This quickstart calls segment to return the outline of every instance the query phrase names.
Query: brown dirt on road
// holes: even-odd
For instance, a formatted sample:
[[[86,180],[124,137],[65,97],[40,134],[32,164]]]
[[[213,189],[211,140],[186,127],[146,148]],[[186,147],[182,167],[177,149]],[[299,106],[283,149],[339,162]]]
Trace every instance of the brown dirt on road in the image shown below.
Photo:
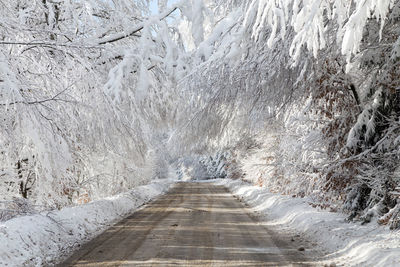
[[[210,266],[307,266],[304,252],[299,251],[290,241],[290,236],[278,234],[268,229],[250,214],[246,207],[229,193],[226,188],[208,183],[179,183],[167,193],[112,227],[84,246],[60,266]]]

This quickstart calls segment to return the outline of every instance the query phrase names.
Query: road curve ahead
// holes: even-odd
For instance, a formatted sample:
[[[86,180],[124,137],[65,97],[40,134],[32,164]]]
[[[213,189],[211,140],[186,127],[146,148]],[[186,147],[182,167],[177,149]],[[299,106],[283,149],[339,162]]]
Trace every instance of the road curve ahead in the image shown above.
[[[223,186],[216,186],[211,183],[179,183],[167,193],[117,224],[84,246],[60,266],[229,266],[305,266],[306,260],[303,253],[292,247],[287,237],[282,237],[268,229],[253,217],[242,203],[237,200]]]

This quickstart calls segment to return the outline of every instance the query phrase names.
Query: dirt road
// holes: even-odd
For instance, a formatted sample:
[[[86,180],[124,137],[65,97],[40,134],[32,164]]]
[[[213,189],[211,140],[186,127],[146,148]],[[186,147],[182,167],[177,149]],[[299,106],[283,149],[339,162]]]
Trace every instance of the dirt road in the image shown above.
[[[143,208],[114,226],[90,242],[60,266],[211,266],[300,266],[306,265],[304,256],[290,241],[288,236],[279,236],[259,223],[248,211],[244,205],[236,199],[223,187],[207,183],[178,183],[169,193],[150,203]]]

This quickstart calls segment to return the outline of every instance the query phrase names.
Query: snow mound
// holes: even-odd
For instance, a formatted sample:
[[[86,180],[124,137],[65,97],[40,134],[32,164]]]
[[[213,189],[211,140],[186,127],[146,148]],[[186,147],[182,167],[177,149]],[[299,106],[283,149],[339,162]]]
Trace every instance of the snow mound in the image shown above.
[[[289,228],[301,233],[309,240],[317,244],[326,252],[327,256],[318,263],[322,266],[328,265],[333,262],[337,265],[350,266],[400,266],[400,231],[392,231],[386,227],[371,224],[367,225],[347,222],[344,214],[330,212],[314,208],[309,205],[310,199],[306,198],[295,198],[271,193],[265,188],[251,185],[239,180],[221,179],[215,181],[216,184],[225,186],[237,197],[243,199],[246,203],[250,205],[252,211],[259,213],[262,216],[268,215],[268,224],[285,228]]]
[[[59,210],[28,216],[24,216],[11,219],[0,224],[0,266],[42,266],[52,265],[60,262],[75,249],[87,241],[93,238],[105,230],[110,226],[133,212],[139,207],[159,195],[167,191],[174,182],[170,180],[159,181],[159,182],[137,187],[125,193],[101,200],[92,202],[81,206],[69,207]]]

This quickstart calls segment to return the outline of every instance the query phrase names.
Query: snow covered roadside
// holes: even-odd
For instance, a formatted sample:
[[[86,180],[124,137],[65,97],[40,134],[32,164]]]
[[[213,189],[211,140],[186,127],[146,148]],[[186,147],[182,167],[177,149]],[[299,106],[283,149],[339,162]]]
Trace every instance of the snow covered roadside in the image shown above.
[[[258,213],[259,215],[268,217],[267,224],[281,228],[291,229],[298,233],[319,246],[327,252],[327,256],[318,263],[329,266],[332,262],[337,265],[350,266],[400,266],[400,231],[391,231],[387,227],[379,226],[375,223],[364,225],[357,223],[349,223],[345,221],[346,216],[342,214],[319,210],[310,206],[307,198],[302,199],[270,193],[267,189],[251,185],[239,180],[222,179],[215,181],[215,184],[222,185],[226,187],[237,197],[241,199],[250,206],[251,210]]]
[[[105,230],[110,226],[128,215],[147,202],[165,192],[170,188],[174,181],[170,180],[162,180],[148,185],[140,186],[120,195],[89,203],[84,205],[66,208],[49,212],[28,216],[19,217],[0,223],[0,266],[44,266],[56,264],[73,250]]]

